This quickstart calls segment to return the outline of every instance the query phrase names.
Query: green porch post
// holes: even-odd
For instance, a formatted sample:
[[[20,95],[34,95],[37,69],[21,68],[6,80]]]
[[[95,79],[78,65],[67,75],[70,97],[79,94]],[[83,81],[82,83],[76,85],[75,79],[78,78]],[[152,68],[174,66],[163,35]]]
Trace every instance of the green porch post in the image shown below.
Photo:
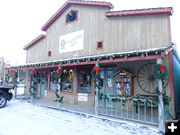
[[[96,87],[95,88],[96,95],[95,95],[95,115],[98,115],[98,94],[99,94],[99,90],[97,86],[98,86],[98,83],[99,83],[96,79],[95,82],[96,84],[95,85]],[[99,64],[97,63],[95,64],[96,67],[99,67]],[[94,78],[95,79],[95,78]]]
[[[158,111],[159,126],[160,131],[161,130],[164,130],[165,127],[164,122],[164,109],[163,102],[163,98],[162,91],[163,93],[162,86],[162,79],[158,79],[158,88],[159,94],[158,99],[159,97]],[[160,58],[157,59],[157,64],[162,64],[162,59]]]

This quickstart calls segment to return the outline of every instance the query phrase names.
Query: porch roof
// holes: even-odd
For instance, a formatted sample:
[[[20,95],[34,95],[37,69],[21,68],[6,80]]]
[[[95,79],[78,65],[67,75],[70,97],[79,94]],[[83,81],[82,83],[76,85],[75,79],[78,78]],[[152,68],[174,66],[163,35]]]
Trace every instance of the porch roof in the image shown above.
[[[73,66],[84,65],[88,65],[98,63],[114,63],[126,61],[131,61],[148,60],[152,59],[163,58],[166,54],[167,56],[169,52],[172,51],[174,46],[168,46],[170,47],[152,48],[148,49],[138,50],[123,52],[110,53],[97,55],[87,56],[70,58],[66,59],[61,59],[49,61],[40,62],[32,63],[28,63],[24,65],[20,65],[8,67],[6,69],[18,70],[19,69],[26,69],[45,68],[49,68],[61,66],[64,67]]]

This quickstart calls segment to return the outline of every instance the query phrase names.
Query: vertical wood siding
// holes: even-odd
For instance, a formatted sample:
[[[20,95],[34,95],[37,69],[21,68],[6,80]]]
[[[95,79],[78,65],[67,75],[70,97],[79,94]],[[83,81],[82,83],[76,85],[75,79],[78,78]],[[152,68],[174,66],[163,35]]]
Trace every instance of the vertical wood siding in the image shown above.
[[[104,53],[119,52],[127,51],[144,49],[149,48],[155,48],[160,47],[169,46],[169,32],[168,15],[153,15],[139,16],[117,17],[107,18],[104,13],[110,10],[104,7],[95,7],[87,6],[73,5],[64,12],[58,19],[46,32],[46,37],[28,50],[27,51],[27,63],[47,61],[55,60],[74,57],[75,53],[78,56],[84,56],[100,54]],[[59,53],[59,37],[62,35],[77,31],[84,29],[84,49],[76,51],[64,53]],[[78,10],[78,21],[68,24],[65,23],[66,14],[73,9]],[[96,46],[98,41],[103,41],[103,49],[97,51]],[[48,51],[52,51],[52,56],[48,58]]]

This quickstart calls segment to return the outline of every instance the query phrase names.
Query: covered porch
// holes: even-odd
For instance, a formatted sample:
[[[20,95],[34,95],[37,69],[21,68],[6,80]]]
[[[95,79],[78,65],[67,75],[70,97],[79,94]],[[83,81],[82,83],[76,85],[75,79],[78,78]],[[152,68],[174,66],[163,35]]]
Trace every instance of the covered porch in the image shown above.
[[[55,94],[55,89],[60,88],[54,84],[51,84],[51,72],[56,72],[57,67],[62,67],[63,70],[73,71],[71,75],[72,79],[71,82],[66,82],[72,89],[65,89],[61,91],[61,95],[64,96],[64,103],[81,105],[94,106],[96,111],[98,107],[98,114],[118,118],[142,122],[151,124],[156,125],[159,123],[158,106],[157,102],[158,98],[155,94],[155,90],[158,86],[157,79],[152,78],[153,70],[153,65],[157,63],[157,59],[163,59],[163,64],[169,69],[168,65],[169,61],[167,55],[171,50],[171,47],[166,47],[162,48],[158,48],[143,50],[106,54],[96,55],[94,56],[78,57],[70,59],[56,60],[47,62],[31,63],[24,65],[13,67],[8,68],[7,70],[17,71],[23,69],[26,73],[25,82],[26,90],[25,94],[30,96],[31,82],[31,74],[32,70],[40,73],[37,79],[38,84],[36,88],[37,90],[34,96],[36,98],[42,98],[47,99],[53,102],[56,99]],[[94,87],[94,78],[90,75],[91,70],[96,63],[98,63],[100,67],[100,78],[98,98],[98,103],[96,103],[95,96],[98,96]],[[166,85],[168,96],[170,93],[170,86],[168,78],[162,83]],[[150,80],[142,79],[145,77]],[[51,87],[55,87],[52,91]],[[146,74],[145,76],[142,75]]]

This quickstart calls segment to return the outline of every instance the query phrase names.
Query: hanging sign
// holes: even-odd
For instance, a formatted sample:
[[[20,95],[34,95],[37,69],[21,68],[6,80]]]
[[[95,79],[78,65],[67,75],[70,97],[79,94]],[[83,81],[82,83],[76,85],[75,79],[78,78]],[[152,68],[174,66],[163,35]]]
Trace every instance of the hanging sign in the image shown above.
[[[59,53],[64,53],[73,51],[82,50],[83,48],[84,31],[85,30],[79,30],[81,31],[78,31],[64,35],[60,36],[59,41]]]

